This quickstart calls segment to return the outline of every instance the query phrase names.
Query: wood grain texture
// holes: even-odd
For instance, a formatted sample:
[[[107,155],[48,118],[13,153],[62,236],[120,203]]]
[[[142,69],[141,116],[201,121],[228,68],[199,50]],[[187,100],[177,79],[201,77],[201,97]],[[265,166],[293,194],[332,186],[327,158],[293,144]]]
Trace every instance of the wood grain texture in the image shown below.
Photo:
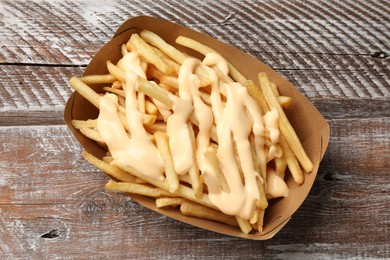
[[[9,65],[0,65],[0,125],[59,124],[63,124],[64,122],[62,117],[65,104],[70,95],[73,91],[68,84],[69,79],[74,75],[80,76],[85,68],[81,67],[73,67],[34,65],[25,66]]]
[[[181,258],[189,255],[194,258],[212,258],[216,256],[239,257],[244,251],[249,258],[257,256],[276,258],[285,256],[345,258],[350,257],[382,257],[388,255],[388,209],[390,205],[388,190],[390,181],[387,177],[390,159],[390,134],[387,130],[390,126],[390,119],[348,120],[331,120],[332,138],[314,186],[308,198],[289,223],[273,240],[261,242],[232,238],[199,229],[167,218],[141,207],[125,195],[104,190],[104,185],[108,178],[88,164],[80,155],[81,149],[65,126],[0,127],[0,142],[3,148],[2,158],[0,162],[0,230],[3,234],[0,255],[21,258],[28,256],[36,258],[64,256],[64,248],[73,248],[65,255],[71,258],[80,256],[147,259],[154,258]],[[354,246],[364,242],[366,246],[357,250]],[[19,157],[17,167],[12,167],[15,157]],[[358,129],[350,136],[351,128]],[[158,245],[160,250],[150,250]],[[372,146],[367,149],[366,142]],[[384,154],[380,159],[377,154]]]
[[[37,0],[28,2],[4,0],[2,4],[2,21],[4,29],[1,33],[3,57],[7,62],[20,62],[18,55],[27,54],[24,61],[33,62],[56,62],[67,63],[87,62],[89,58],[84,54],[92,55],[98,46],[104,44],[113,34],[115,30],[124,20],[137,15],[150,15],[181,23],[221,39],[248,51],[276,53],[308,53],[359,54],[373,54],[379,50],[389,54],[389,18],[386,11],[390,9],[386,2],[366,1],[297,1],[286,3],[282,1],[265,1],[258,3],[251,1],[232,1],[222,4],[212,1],[202,1],[198,0],[189,2],[173,1],[168,2],[149,1],[145,5],[143,1],[113,1],[109,3],[105,1],[49,1]],[[49,25],[46,20],[52,21]]]
[[[80,76],[85,68],[81,67],[44,66],[35,66],[0,65],[0,125],[5,126],[19,125],[60,124],[64,123],[62,116],[65,104],[73,90],[68,85],[68,80],[74,75]],[[326,118],[356,118],[379,117],[390,117],[390,97],[384,88],[386,94],[382,93],[373,97],[366,90],[360,98],[350,95],[332,95],[328,92],[315,91],[312,86],[311,79],[316,78],[322,78],[327,79],[322,70],[309,70],[305,71],[295,70],[276,70],[296,86],[304,93]],[[324,80],[318,88],[326,89],[328,85],[331,86],[331,82],[328,83]],[[341,82],[341,76],[330,79],[335,82]],[[339,85],[338,90],[352,91],[353,90],[344,88]],[[373,83],[366,83],[365,86],[371,86]],[[360,108],[365,105],[364,111]],[[358,81],[358,77],[353,80]],[[300,82],[304,82],[301,87]],[[370,106],[365,106],[368,102]],[[371,87],[366,89],[370,91]]]
[[[108,4],[104,1],[58,1],[50,2],[39,0],[26,4],[22,1],[5,1],[2,5],[4,30],[0,31],[1,49],[0,60],[7,63],[25,63],[86,65],[95,52],[112,36],[116,28],[124,21],[130,17],[143,14],[160,17],[177,22],[213,36],[221,40],[238,47],[265,62],[285,76],[290,70],[299,75],[291,79],[287,77],[309,97],[329,97],[372,98],[390,96],[390,60],[382,57],[388,57],[390,53],[390,23],[385,11],[389,9],[385,3],[367,3],[363,1],[332,2],[325,1],[297,2],[267,1],[260,3],[249,1],[230,1],[223,5],[210,1],[168,2],[150,2],[146,5],[137,1],[114,1]],[[74,10],[84,10],[79,13]],[[46,20],[52,21],[49,25]],[[339,79],[336,83],[334,77]]]
[[[97,259],[390,259],[390,194],[390,36],[390,4],[386,1],[363,0],[329,1],[234,0],[221,2],[208,0],[181,1],[61,0],[1,0],[0,5],[0,259]],[[63,109],[71,90],[66,83],[72,75],[80,75],[96,51],[111,38],[117,27],[129,18],[139,15],[150,15],[176,22],[205,33],[248,52],[269,65],[297,87],[314,104],[331,124],[331,140],[312,190],[307,199],[284,229],[270,241],[250,241],[226,236],[202,230],[165,217],[139,206],[126,195],[105,190],[104,185],[108,178],[85,161],[80,154],[82,149],[63,123]]]

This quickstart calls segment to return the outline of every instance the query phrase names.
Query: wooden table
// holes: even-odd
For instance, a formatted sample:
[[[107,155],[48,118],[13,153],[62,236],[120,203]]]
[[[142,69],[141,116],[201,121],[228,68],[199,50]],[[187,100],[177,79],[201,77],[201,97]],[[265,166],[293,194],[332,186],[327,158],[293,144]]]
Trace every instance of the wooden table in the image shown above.
[[[168,259],[196,258],[200,259],[257,258],[335,259],[390,258],[390,14],[390,4],[386,1],[268,1],[262,2],[232,0],[226,3],[210,1],[139,1],[1,0],[0,6],[0,259],[92,258],[129,259],[163,258]],[[106,176],[87,163],[81,156],[81,147],[64,124],[63,111],[65,103],[72,91],[66,83],[72,75],[81,75],[92,56],[111,37],[118,26],[127,19],[141,14],[164,18],[208,34],[242,49],[268,64],[295,85],[320,110],[331,126],[331,140],[314,185],[307,199],[284,229],[269,241],[244,240],[202,230],[160,215],[142,207],[125,195],[105,190]]]

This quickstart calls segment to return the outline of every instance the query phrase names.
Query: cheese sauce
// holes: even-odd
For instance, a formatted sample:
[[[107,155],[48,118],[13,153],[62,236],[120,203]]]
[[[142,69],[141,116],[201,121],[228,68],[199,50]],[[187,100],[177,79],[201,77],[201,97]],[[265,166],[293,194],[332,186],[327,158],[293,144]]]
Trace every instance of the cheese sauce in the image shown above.
[[[187,123],[188,119],[192,112],[193,108],[190,102],[184,100],[172,95],[170,97],[173,102],[173,114],[168,117],[167,124],[167,133],[169,137],[169,146],[173,159],[175,171],[179,175],[187,174],[192,165],[194,160],[192,150],[192,146],[191,141],[190,134]]]
[[[288,195],[289,190],[287,186],[287,185],[282,178],[278,176],[272,168],[267,168],[267,190],[270,197],[270,198],[285,197]]]
[[[107,94],[100,98],[100,110],[97,122],[97,129],[106,143],[113,158],[133,168],[144,175],[158,179],[163,181],[164,164],[157,147],[153,144],[152,139],[143,126],[143,115],[138,109],[138,102],[135,88],[138,77],[147,78],[141,66],[139,56],[133,52],[129,52],[118,62],[118,66],[126,72],[126,82],[122,82],[123,87],[126,95],[126,119],[128,123],[131,137],[130,138],[120,120],[118,112],[118,100],[115,94]]]
[[[175,170],[179,175],[188,173],[196,159],[208,190],[208,195],[211,203],[228,215],[234,215],[247,220],[253,216],[260,194],[257,184],[259,179],[263,182],[267,180],[267,189],[270,197],[287,196],[288,192],[287,186],[282,179],[275,174],[272,169],[267,169],[267,157],[265,149],[265,129],[269,130],[271,143],[275,146],[279,142],[278,114],[277,110],[272,110],[263,117],[257,104],[245,87],[238,83],[222,83],[213,67],[217,67],[219,71],[228,76],[228,64],[224,58],[217,54],[211,53],[206,55],[202,62],[194,58],[187,58],[181,66],[178,77],[179,96],[169,95],[173,103],[172,113],[167,120],[167,132]],[[129,52],[118,62],[118,66],[126,72],[126,82],[122,82],[126,97],[126,117],[130,130],[128,134],[121,123],[118,112],[118,98],[113,94],[107,94],[100,98],[100,111],[97,123],[98,130],[105,141],[114,159],[119,160],[147,176],[162,180],[164,168],[162,159],[150,136],[143,126],[143,114],[139,110],[136,88],[138,77],[146,78],[139,56],[133,52]],[[217,155],[221,169],[229,187],[229,191],[224,191],[216,175],[205,156],[206,149],[211,145],[210,134],[215,122],[218,142]],[[208,73],[211,84],[210,106],[201,100],[201,81],[193,72],[199,67]],[[191,135],[188,126],[190,118],[196,120],[198,127],[196,138],[196,147],[192,147]],[[221,88],[226,92],[226,102],[221,101]],[[250,139],[253,138],[256,150],[252,153]],[[256,169],[256,163],[259,167],[259,173]],[[196,149],[195,157],[192,149]]]
[[[211,174],[205,174],[205,182],[209,190],[209,195],[210,201],[226,214],[238,216],[243,219],[249,219],[253,214],[255,208],[256,202],[260,197],[259,191],[257,185],[256,178],[258,174],[255,169],[248,137],[250,132],[250,124],[248,119],[245,115],[245,107],[244,100],[248,94],[245,88],[241,85],[236,83],[226,84],[227,96],[227,100],[222,119],[221,125],[217,126],[218,141],[219,143],[217,153],[221,167],[231,192],[226,192],[222,190],[221,186],[214,185],[215,181],[210,178],[216,178],[216,176]],[[238,156],[244,176],[245,184],[241,181],[240,168],[236,161],[235,148],[233,142],[235,142]]]
[[[179,94],[180,98],[189,102],[193,106],[194,110],[193,112],[196,120],[198,123],[198,127],[199,131],[196,137],[196,158],[201,172],[204,172],[208,166],[204,153],[209,145],[210,143],[210,130],[213,124],[213,116],[211,108],[203,102],[199,89],[201,85],[200,79],[194,74],[195,69],[202,64],[199,61],[193,58],[190,58],[185,60],[181,67],[179,74],[178,80],[179,88]],[[191,146],[189,151],[192,151]],[[192,157],[191,159],[191,166],[192,164]]]

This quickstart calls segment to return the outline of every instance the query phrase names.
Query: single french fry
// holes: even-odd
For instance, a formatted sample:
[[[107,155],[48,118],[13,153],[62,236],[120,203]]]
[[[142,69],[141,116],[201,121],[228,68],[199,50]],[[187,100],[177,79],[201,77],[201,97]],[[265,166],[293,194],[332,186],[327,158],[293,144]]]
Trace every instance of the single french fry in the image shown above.
[[[280,96],[280,94],[276,84],[272,82],[270,82],[270,86],[274,94],[277,98],[282,108],[287,108],[291,106],[293,101],[294,100],[290,97],[286,96]]]
[[[125,98],[121,96],[118,96],[117,94],[118,99],[118,103],[119,107],[123,108],[123,110],[125,110],[126,104],[125,105],[126,101],[125,103]]]
[[[156,207],[159,208],[166,207],[168,206],[175,207],[182,204],[182,203],[187,202],[189,201],[183,198],[169,198],[162,197],[164,198],[157,198],[155,202],[156,202]]]
[[[174,167],[173,160],[169,146],[169,143],[167,134],[160,132],[156,132],[154,135],[157,145],[158,148],[161,156],[164,161],[165,174],[169,189],[169,192],[173,193],[178,189],[179,185],[179,179]]]
[[[102,159],[102,161],[108,164],[109,164],[114,160],[112,156],[104,156]]]
[[[126,48],[128,52],[135,51],[136,51],[134,47],[132,45],[129,39],[126,44]]]
[[[237,226],[237,222],[233,216],[229,216],[224,214],[221,212],[201,205],[190,202],[185,202],[181,204],[180,210],[184,215],[201,218],[203,219],[207,219],[223,223],[234,226]]]
[[[89,75],[81,77],[80,80],[84,83],[88,85],[91,84],[111,83],[112,83],[116,80],[115,77],[110,74],[105,74],[107,75]]]
[[[206,150],[205,155],[213,171],[217,177],[222,188],[224,192],[229,193],[230,193],[230,189],[225,177],[220,167],[219,160],[216,153],[215,149],[211,147],[208,147]]]
[[[274,95],[278,97],[279,95],[279,91],[275,83],[271,82],[270,81],[270,86],[272,90],[272,91],[274,94]]]
[[[217,145],[218,143],[218,139],[216,127],[214,124],[211,128],[210,133],[210,137],[212,141],[214,141]]]
[[[262,91],[269,106],[276,108],[279,114],[279,123],[280,129],[288,144],[296,156],[303,168],[307,172],[311,172],[313,169],[313,165],[302,146],[302,145],[294,129],[291,125],[280,104],[273,92],[270,86],[267,74],[263,73],[259,73],[258,77],[262,90]]]
[[[129,51],[127,49],[126,44],[122,44],[121,46],[121,50],[122,56],[125,56]]]
[[[304,176],[299,164],[299,163],[295,155],[288,144],[285,140],[282,134],[280,137],[280,142],[279,142],[282,147],[287,165],[294,180],[297,184],[302,184],[304,181]]]
[[[264,218],[265,210],[266,209],[260,209],[258,216],[258,219],[256,225],[257,223],[257,228],[258,232],[262,233],[263,229]]]
[[[106,64],[108,70],[110,74],[114,76],[115,78],[121,82],[126,82],[126,72],[119,68],[110,61],[107,61]]]
[[[140,65],[143,72],[146,74],[148,66],[152,64],[148,63],[141,59],[140,61]]]
[[[237,148],[237,144],[236,141],[233,140],[233,145],[234,153],[237,164],[238,171],[240,175],[241,181],[244,185],[245,181],[245,178],[242,167],[241,160],[239,156]]]
[[[269,206],[268,201],[266,197],[266,185],[265,181],[260,180],[262,179],[265,180],[262,178],[257,178],[257,183],[260,195],[260,197],[256,204],[258,208],[263,209],[265,209]]]
[[[238,217],[236,217],[236,220],[240,228],[243,233],[248,234],[252,231],[253,227],[252,226],[248,220],[244,220]]]
[[[271,161],[275,158],[279,157],[279,158],[283,155],[283,151],[281,146],[278,144],[273,144],[267,140],[266,143],[271,143],[271,145],[269,146],[267,145],[269,148],[267,160],[267,162]]]
[[[135,182],[133,183],[142,184],[147,184],[149,183],[139,178],[136,178]]]
[[[84,151],[82,154],[83,156],[86,160],[97,168],[104,172],[111,177],[117,180],[124,182],[128,182],[130,183],[135,182],[136,178],[127,172],[126,172],[99,159],[92,155],[87,152]]]
[[[203,190],[203,185],[200,177],[200,173],[199,166],[196,160],[196,159],[195,159],[192,166],[189,171],[189,174],[192,188],[194,192],[195,197],[199,198],[202,196]],[[195,135],[192,124],[188,122],[188,128],[191,141],[192,153],[192,158],[196,158],[196,142]]]
[[[200,91],[200,96],[203,102],[208,105],[211,106],[211,103],[210,94],[203,92],[205,91]]]
[[[113,93],[121,97],[125,98],[126,96],[125,92],[122,90],[110,87],[103,87],[103,91],[104,90],[108,92]]]
[[[230,76],[224,74],[217,66],[213,66],[214,71],[217,73],[219,79],[224,83],[232,83],[235,81],[229,77]],[[225,96],[226,96],[226,92],[225,94],[221,93]]]
[[[100,96],[91,88],[83,82],[78,78],[76,77],[72,77],[69,82],[70,86],[74,89],[82,96],[86,99],[97,108],[101,107],[100,106]]]
[[[194,72],[194,74],[198,76],[200,80],[201,86],[202,88],[205,87],[209,86],[211,83],[209,76],[205,70],[201,67],[197,67]]]
[[[168,95],[168,93],[154,84],[153,84],[146,80],[142,78],[138,78],[138,91],[142,92],[146,95],[152,98],[156,99],[165,105],[171,108],[173,104],[173,102]]]
[[[291,97],[283,96],[278,96],[277,98],[282,108],[287,108],[291,107],[292,103],[293,103],[293,99]]]
[[[184,36],[180,36],[176,39],[176,43],[180,45],[184,46],[199,52],[200,53],[204,55],[206,55],[209,53],[215,53],[220,54],[211,48],[199,42]],[[229,73],[235,81],[239,82],[243,85],[247,80],[229,61],[228,63],[229,69]]]
[[[128,132],[129,126],[127,122],[126,115],[126,111],[124,107],[122,106],[118,106],[119,115],[122,123]],[[157,119],[157,115],[143,114],[143,122],[144,126],[149,125],[151,125],[155,123]]]
[[[160,80],[160,84],[163,84],[170,87],[172,89],[176,89],[176,91],[179,87],[178,83],[178,79],[176,77],[168,76],[162,76]]]
[[[187,57],[187,56],[180,51],[176,49],[176,48],[169,44],[159,36],[156,34],[152,32],[147,30],[143,30],[142,32],[141,30],[140,36],[148,43],[156,47],[173,60],[179,64],[182,64]]]
[[[249,218],[249,222],[251,225],[252,223],[252,228],[253,226],[256,230],[257,228],[258,227],[253,225],[254,223],[255,224],[258,220],[259,210],[261,209],[257,208],[256,208],[254,213],[250,219]]]
[[[148,186],[148,184],[126,183],[128,182],[116,182],[112,180],[110,180],[105,186],[105,188],[109,190],[114,190],[129,193],[142,195],[150,197],[155,197],[153,198],[164,196],[173,196],[173,195],[166,191],[159,188],[153,187]]]
[[[126,120],[125,110],[120,109],[118,114],[121,122],[128,134],[130,135],[130,129],[127,119]]]
[[[171,66],[173,70],[175,75],[178,75],[180,70],[180,64],[179,64],[169,57],[159,49],[155,47],[153,47],[154,51],[166,62]]]
[[[104,139],[103,139],[98,131],[90,128],[88,127],[80,127],[79,130],[81,133],[90,139],[91,139],[101,144],[104,144],[105,146],[105,142]]]
[[[287,164],[284,153],[283,154],[281,157],[277,157],[274,159],[275,167],[275,172],[280,178],[284,179],[285,175],[285,171],[287,166]]]
[[[112,88],[117,89],[123,89],[122,86],[122,85],[121,81],[120,81],[116,79],[112,84]]]
[[[244,86],[247,88],[248,92],[255,100],[259,106],[261,111],[263,115],[270,110],[263,95],[260,89],[256,86],[252,80],[249,80],[245,82]]]
[[[147,62],[152,64],[162,72],[168,75],[170,75],[173,73],[173,69],[159,56],[155,53],[151,46],[146,42],[137,34],[133,34],[130,38],[130,40],[131,44],[135,47],[137,51]]]
[[[141,92],[137,92],[138,104],[138,109],[141,113],[145,114],[145,94]]]
[[[192,184],[191,178],[189,174],[185,174],[183,175],[179,175],[179,179],[181,183],[185,183],[191,185],[192,185],[191,182]],[[206,192],[207,194],[207,192],[203,190],[205,194]],[[199,195],[201,196],[204,194]]]
[[[166,133],[166,125],[165,123],[161,123],[155,122],[154,124],[146,125],[144,125],[146,130],[150,133],[153,134],[158,131]]]
[[[143,125],[145,126],[148,125],[152,125],[156,122],[157,118],[157,116],[155,115],[144,114],[143,117],[144,117],[143,121]]]
[[[172,111],[170,110],[158,107],[158,111],[159,113],[157,114],[162,116],[161,120],[165,121],[163,122],[167,122],[167,121],[169,117],[172,113]]]
[[[266,190],[265,192],[266,187],[265,182],[262,181],[266,178],[266,163],[265,165],[261,165],[261,163],[259,159],[258,160],[258,156],[254,139],[254,138],[253,134],[249,139],[251,147],[253,160],[254,160],[255,168],[257,171],[259,175],[257,179],[256,179],[259,192],[260,196],[260,198],[258,199],[256,204],[258,208],[267,208],[268,206],[268,202],[266,196]]]
[[[162,72],[155,67],[154,65],[150,65],[149,67],[148,65],[147,71],[147,75],[155,79],[161,80],[164,76],[168,76]]]
[[[83,127],[86,128],[95,128],[97,123],[97,120],[95,119],[89,119],[87,120],[72,120],[71,123],[76,129],[79,129]]]
[[[145,100],[145,112],[148,114],[152,115],[156,115],[158,111],[157,107],[153,103],[148,100]]]

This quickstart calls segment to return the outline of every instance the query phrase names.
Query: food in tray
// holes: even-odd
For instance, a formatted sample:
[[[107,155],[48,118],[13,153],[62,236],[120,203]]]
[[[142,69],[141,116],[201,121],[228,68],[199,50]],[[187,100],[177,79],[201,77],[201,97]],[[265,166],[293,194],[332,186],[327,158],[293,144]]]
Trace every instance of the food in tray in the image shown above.
[[[203,59],[198,59],[178,50],[152,31],[143,30],[139,34],[135,33],[121,47],[122,58],[115,64],[107,60],[108,75],[91,75],[71,78],[70,85],[79,93],[99,109],[99,117],[86,120],[72,120],[73,126],[86,136],[107,149],[106,157],[101,160],[84,151],[86,159],[111,177],[105,188],[156,198],[156,207],[180,207],[180,211],[185,215],[208,219],[239,227],[243,233],[262,232],[264,216],[270,199],[289,196],[289,189],[285,181],[285,173],[288,168],[297,184],[304,183],[303,170],[311,173],[313,166],[282,108],[291,106],[292,98],[280,95],[277,86],[269,80],[265,73],[259,73],[260,90],[254,82],[247,79],[219,53],[195,40],[181,36],[176,39],[176,43],[203,54]],[[108,84],[103,89],[104,93],[96,93],[88,84]]]

